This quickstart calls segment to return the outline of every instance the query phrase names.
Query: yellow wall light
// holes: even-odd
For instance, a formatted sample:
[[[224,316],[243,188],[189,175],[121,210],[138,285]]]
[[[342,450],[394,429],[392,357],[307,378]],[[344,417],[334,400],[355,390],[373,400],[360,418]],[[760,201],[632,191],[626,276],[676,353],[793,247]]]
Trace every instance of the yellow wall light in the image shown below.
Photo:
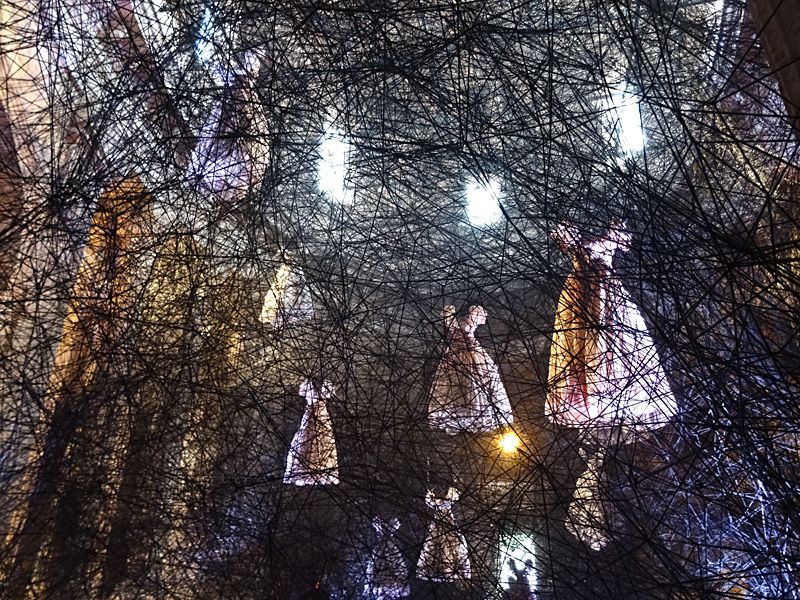
[[[519,448],[521,444],[521,438],[513,431],[507,431],[498,438],[498,446],[502,453],[507,454],[514,454]]]

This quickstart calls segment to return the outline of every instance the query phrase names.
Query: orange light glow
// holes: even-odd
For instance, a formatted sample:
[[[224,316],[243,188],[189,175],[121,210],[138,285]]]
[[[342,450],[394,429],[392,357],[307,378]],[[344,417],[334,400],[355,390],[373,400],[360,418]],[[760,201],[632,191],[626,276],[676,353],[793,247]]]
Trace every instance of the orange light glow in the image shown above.
[[[519,436],[514,431],[508,431],[501,436],[498,441],[498,445],[501,451],[505,454],[512,454],[517,451],[521,443]]]

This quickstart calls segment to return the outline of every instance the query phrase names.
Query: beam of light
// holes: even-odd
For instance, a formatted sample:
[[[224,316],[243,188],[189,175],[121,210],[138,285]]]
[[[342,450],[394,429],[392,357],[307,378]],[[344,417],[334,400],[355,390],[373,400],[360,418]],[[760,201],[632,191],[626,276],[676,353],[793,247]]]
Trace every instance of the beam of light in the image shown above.
[[[195,52],[199,60],[204,63],[210,63],[215,54],[214,42],[215,32],[215,21],[213,13],[210,8],[206,8],[203,16],[195,45]]]
[[[352,150],[351,145],[347,142],[343,132],[329,123],[325,130],[317,150],[319,156],[318,169],[318,182],[320,190],[332,200],[344,205],[352,205],[354,201],[354,191],[347,181],[347,176],[349,157]]]
[[[482,182],[471,176],[467,178],[465,194],[467,202],[467,215],[471,223],[476,226],[486,226],[499,220],[502,215],[502,210],[500,205],[501,181],[497,176],[490,176]]]
[[[627,83],[623,81],[611,90],[610,99],[601,103],[602,107],[606,112],[611,123],[612,135],[618,146],[621,153],[625,155],[634,155],[644,150],[645,137],[642,128],[642,114],[639,108],[639,100],[631,91]]]

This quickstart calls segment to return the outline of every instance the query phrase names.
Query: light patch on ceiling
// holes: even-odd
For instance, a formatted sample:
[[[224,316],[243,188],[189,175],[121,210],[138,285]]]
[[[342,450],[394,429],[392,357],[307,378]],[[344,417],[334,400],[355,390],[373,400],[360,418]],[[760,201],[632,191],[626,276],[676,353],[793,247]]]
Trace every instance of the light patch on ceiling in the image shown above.
[[[621,83],[612,93],[612,105],[616,114],[615,128],[620,150],[624,154],[633,154],[641,152],[644,148],[645,138],[642,128],[640,105],[638,98],[631,92],[629,86],[625,83]]]
[[[205,63],[210,63],[215,54],[214,41],[216,31],[214,15],[210,8],[206,8],[201,22],[200,29],[195,45],[195,51],[199,60]]]
[[[606,117],[606,129],[610,138],[616,145],[621,155],[626,156],[635,155],[643,151],[646,139],[643,131],[639,99],[632,91],[628,83],[623,80],[615,85],[611,85],[603,99],[598,102],[598,107]]]
[[[353,147],[347,141],[342,131],[329,123],[325,128],[323,135],[317,150],[319,155],[318,170],[318,182],[320,190],[332,200],[344,205],[352,205],[354,201],[354,190],[348,183],[347,175],[350,155]]]
[[[465,194],[467,203],[466,211],[470,222],[476,226],[485,226],[497,222],[503,214],[500,203],[501,189],[501,180],[495,176],[490,176],[484,180],[479,180],[471,175],[467,178]]]

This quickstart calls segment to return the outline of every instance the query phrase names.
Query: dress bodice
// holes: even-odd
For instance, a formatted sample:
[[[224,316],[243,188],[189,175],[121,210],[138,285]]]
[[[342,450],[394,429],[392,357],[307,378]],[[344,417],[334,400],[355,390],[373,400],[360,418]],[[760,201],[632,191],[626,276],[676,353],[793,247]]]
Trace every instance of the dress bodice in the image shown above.
[[[300,395],[305,397],[307,405],[312,405],[330,398],[333,392],[333,385],[327,381],[323,382],[319,389],[309,380],[305,380],[301,385],[299,391]]]
[[[590,257],[602,265],[605,269],[612,270],[614,257],[616,253],[621,247],[617,240],[601,239],[593,242],[587,245],[587,250]]]

